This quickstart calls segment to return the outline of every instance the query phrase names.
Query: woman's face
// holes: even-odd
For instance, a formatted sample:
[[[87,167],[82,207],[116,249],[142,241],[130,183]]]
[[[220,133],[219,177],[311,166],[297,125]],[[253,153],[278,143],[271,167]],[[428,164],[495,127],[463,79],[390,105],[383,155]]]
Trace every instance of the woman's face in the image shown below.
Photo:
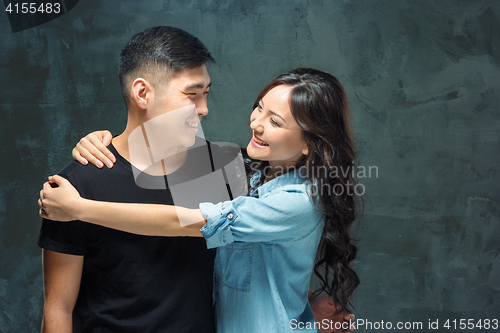
[[[279,166],[284,168],[295,165],[302,155],[307,154],[307,146],[302,137],[302,131],[292,115],[289,104],[290,94],[292,87],[287,85],[280,85],[273,88],[262,98],[257,107],[253,110],[250,120],[250,127],[253,132],[253,136],[247,147],[247,153],[251,158],[270,162],[270,166],[274,167]]]

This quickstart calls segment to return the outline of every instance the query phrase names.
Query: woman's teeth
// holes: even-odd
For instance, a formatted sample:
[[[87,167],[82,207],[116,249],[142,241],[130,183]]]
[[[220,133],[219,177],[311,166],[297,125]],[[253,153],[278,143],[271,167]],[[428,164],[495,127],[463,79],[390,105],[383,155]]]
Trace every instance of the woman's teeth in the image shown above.
[[[198,128],[198,124],[200,123],[196,122],[187,122],[186,124],[191,127],[196,129]]]
[[[263,146],[267,146],[270,145],[266,142],[262,140],[261,140],[255,136],[253,138],[256,143]]]

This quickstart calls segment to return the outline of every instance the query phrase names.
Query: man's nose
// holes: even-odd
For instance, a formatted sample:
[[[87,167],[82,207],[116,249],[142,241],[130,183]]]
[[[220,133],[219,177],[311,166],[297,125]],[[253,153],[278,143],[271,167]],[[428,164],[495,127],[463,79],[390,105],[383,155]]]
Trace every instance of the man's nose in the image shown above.
[[[203,100],[198,103],[197,103],[196,107],[196,111],[199,116],[206,116],[208,113],[208,109],[207,102],[204,98]]]

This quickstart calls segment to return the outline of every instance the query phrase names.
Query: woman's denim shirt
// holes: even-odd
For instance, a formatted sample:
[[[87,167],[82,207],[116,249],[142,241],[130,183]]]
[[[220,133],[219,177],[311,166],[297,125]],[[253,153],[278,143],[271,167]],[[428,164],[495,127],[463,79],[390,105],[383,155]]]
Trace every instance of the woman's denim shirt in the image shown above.
[[[252,190],[249,197],[239,197],[233,200],[217,204],[205,203],[200,204],[200,209],[207,222],[201,231],[206,240],[208,248],[219,248],[215,261],[214,298],[216,309],[217,333],[246,332],[250,333],[265,332],[288,332],[314,323],[314,316],[307,300],[309,284],[324,223],[323,217],[314,207],[309,194],[308,181],[298,172],[289,172],[268,182]],[[255,173],[251,180],[251,186],[255,185],[261,174]]]

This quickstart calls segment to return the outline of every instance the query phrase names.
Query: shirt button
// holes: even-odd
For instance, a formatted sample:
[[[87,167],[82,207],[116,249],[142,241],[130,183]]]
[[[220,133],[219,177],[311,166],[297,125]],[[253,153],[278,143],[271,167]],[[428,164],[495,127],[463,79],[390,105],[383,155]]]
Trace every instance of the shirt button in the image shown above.
[[[227,216],[228,219],[232,219],[233,218],[233,214],[231,213],[230,212]]]

